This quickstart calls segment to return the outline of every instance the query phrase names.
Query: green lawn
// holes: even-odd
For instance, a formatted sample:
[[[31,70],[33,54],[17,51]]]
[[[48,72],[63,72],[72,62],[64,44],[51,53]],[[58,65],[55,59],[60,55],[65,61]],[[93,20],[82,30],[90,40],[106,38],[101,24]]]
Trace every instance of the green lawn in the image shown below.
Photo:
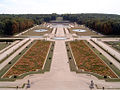
[[[87,28],[82,26],[76,26],[78,27],[71,28],[69,29],[70,33],[74,34],[75,32],[77,35],[84,36],[97,36],[99,35],[95,33],[97,32],[94,32]],[[79,32],[71,31],[74,29],[82,29],[87,31],[85,32]]]
[[[105,44],[106,43],[120,52],[120,41],[109,41],[107,42],[106,40]]]
[[[39,27],[34,28],[31,30],[30,30],[27,32],[21,35],[22,36],[43,36],[45,34],[51,33],[52,31],[52,29],[45,27],[41,26],[37,26]],[[45,29],[49,31],[41,32],[36,32],[33,30],[39,30],[40,29]]]
[[[4,49],[5,48],[11,44],[4,42],[0,42],[0,50]]]

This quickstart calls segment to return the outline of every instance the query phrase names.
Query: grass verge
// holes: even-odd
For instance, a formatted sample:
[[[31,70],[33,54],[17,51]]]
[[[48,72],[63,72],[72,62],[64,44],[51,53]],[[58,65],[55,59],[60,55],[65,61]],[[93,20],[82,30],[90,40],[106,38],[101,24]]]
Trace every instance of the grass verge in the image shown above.
[[[28,42],[29,42],[29,40],[23,44],[10,54],[6,57],[0,61],[0,63],[4,62],[4,61],[17,51],[19,49],[23,46]]]
[[[106,50],[94,41],[92,39],[90,40],[102,49],[112,57],[117,61],[120,63],[120,60],[118,59],[113,55]]]

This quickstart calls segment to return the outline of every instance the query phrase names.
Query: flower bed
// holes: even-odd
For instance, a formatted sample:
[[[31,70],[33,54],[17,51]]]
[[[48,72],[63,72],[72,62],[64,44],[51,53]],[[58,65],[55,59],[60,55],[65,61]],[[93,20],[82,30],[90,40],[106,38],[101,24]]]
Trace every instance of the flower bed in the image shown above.
[[[78,67],[78,69],[83,69],[84,71],[96,73],[103,76],[110,76],[112,78],[117,78],[117,77],[112,71],[99,57],[86,45],[84,41],[72,41],[74,42],[70,42],[70,44],[72,51],[73,54],[77,65]]]
[[[36,71],[38,69],[42,69],[44,62],[46,58],[46,56],[48,52],[50,44],[50,42],[42,41],[38,40],[40,41],[36,41],[36,43],[26,52],[14,66],[4,75],[4,78],[8,77],[7,78],[14,75],[17,76],[27,72],[34,71]]]

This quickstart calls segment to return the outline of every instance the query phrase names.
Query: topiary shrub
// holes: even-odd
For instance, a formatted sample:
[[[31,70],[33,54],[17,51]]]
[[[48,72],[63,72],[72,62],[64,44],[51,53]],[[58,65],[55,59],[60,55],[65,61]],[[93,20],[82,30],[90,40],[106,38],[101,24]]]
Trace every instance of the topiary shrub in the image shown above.
[[[14,78],[17,78],[16,74],[15,76],[14,74]]]
[[[53,50],[50,51],[53,52]]]
[[[114,63],[110,62],[110,66],[111,65]]]
[[[11,62],[7,63],[10,64],[11,64]]]
[[[105,80],[107,77],[108,76],[104,76]]]
[[[21,52],[18,54],[21,55]]]
[[[72,59],[70,56],[69,59]]]

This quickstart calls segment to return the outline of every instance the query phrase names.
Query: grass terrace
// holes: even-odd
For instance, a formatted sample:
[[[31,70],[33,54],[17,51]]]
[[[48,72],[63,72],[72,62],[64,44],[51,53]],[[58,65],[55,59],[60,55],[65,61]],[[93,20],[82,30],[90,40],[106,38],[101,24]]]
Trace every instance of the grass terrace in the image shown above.
[[[32,29],[21,35],[24,36],[41,36],[45,34],[51,33],[52,32],[52,28],[47,27],[42,25],[35,27]],[[35,30],[39,30],[40,29],[45,29],[49,31],[41,32],[35,32]]]
[[[10,42],[0,42],[0,50],[1,50],[7,47],[12,43]]]
[[[12,43],[16,40],[10,39],[0,39],[0,51],[5,48],[9,46],[10,44],[11,46],[11,42]]]
[[[79,70],[82,70],[86,72],[91,72],[99,75],[104,77],[105,76],[110,76],[112,78],[117,78],[117,75],[112,71],[110,67],[108,67],[108,65],[101,59],[89,48],[85,42],[86,41],[80,40],[82,41],[75,41],[69,42],[74,58],[77,66]]]
[[[15,76],[13,77],[17,76],[16,77],[22,74],[29,72],[35,71],[41,69],[42,69],[43,66],[45,62],[48,52],[49,48],[50,48],[51,42],[46,41],[42,41],[38,40],[38,42],[37,40],[29,50],[28,48],[28,50],[16,63],[16,65],[15,63],[11,69],[10,67],[10,70],[2,77],[5,78],[9,78],[11,76]]]
[[[88,28],[87,28],[82,25],[78,25],[80,26],[76,26],[69,29],[69,32],[73,34],[75,33],[76,34],[82,36],[94,36],[95,35],[96,36],[97,35],[96,32],[92,31]],[[72,30],[76,29],[87,30],[84,32],[77,32]]]
[[[114,48],[120,52],[120,41],[108,41],[110,42],[106,41],[104,42]]]

